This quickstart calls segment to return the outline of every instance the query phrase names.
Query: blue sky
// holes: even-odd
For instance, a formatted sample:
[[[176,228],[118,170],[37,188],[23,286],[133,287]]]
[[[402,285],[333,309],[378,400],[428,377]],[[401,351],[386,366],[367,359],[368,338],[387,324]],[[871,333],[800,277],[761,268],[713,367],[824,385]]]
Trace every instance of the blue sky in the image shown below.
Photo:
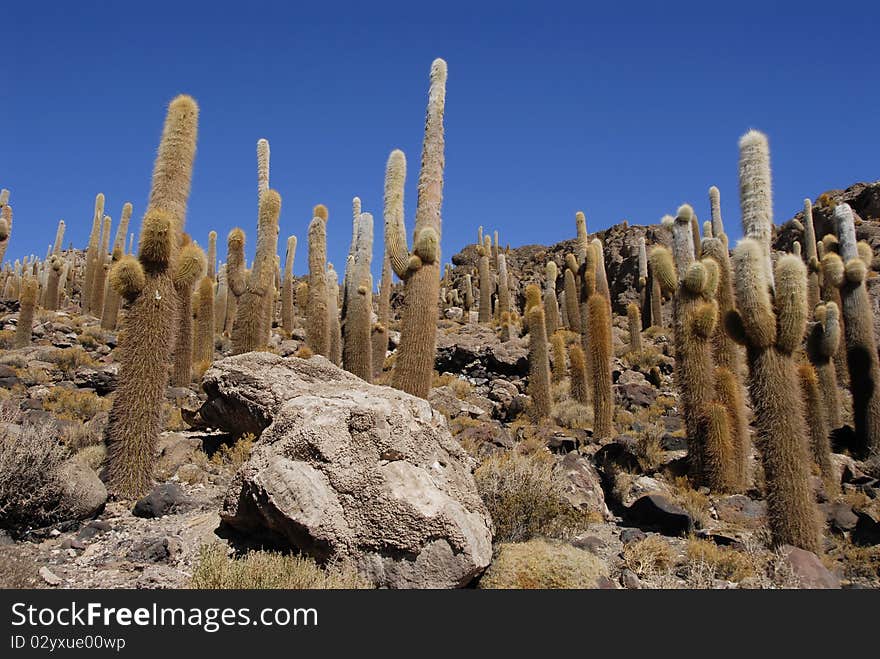
[[[443,239],[444,260],[475,238],[477,226],[500,230],[502,244],[552,243],[574,235],[574,211],[585,210],[591,232],[617,222],[652,223],[684,202],[693,203],[701,219],[708,219],[708,186],[719,185],[728,232],[738,235],[737,140],[750,127],[767,132],[771,147],[776,221],[781,223],[800,209],[803,197],[880,176],[880,133],[877,129],[880,3],[844,3],[812,9],[801,3],[618,3],[595,10],[586,3],[536,3],[524,8],[495,2],[381,3],[166,3],[9,2],[4,9],[1,124],[0,187],[9,188],[16,219],[7,258],[44,253],[59,219],[67,221],[67,242],[86,245],[95,193],[104,191],[114,224],[125,200],[134,203],[133,226],[138,227],[149,189],[151,169],[167,102],[180,91],[192,94],[200,103],[202,120],[186,229],[203,245],[212,227],[223,237],[234,226],[244,227],[253,254],[256,220],[255,141],[266,136],[272,148],[271,184],[283,197],[279,251],[290,233],[300,237],[295,272],[306,271],[306,228],[316,202],[329,206],[329,257],[341,272],[351,237],[351,196],[358,195],[376,220],[374,273],[380,266],[383,173],[388,153],[397,146],[406,152],[409,166],[406,203],[408,231],[412,228],[430,63],[438,55],[448,61]]]

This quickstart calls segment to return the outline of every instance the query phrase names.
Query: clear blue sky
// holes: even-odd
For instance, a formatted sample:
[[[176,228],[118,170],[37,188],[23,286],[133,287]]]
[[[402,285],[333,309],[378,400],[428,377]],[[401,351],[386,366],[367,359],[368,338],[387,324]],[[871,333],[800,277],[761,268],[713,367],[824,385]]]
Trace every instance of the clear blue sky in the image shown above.
[[[352,195],[359,195],[376,220],[374,273],[380,264],[383,173],[388,153],[397,146],[406,152],[409,165],[406,205],[408,232],[412,228],[430,62],[439,55],[448,61],[443,261],[475,238],[477,225],[500,230],[503,244],[552,243],[574,235],[574,211],[584,209],[592,231],[626,218],[632,223],[652,223],[684,202],[693,203],[701,219],[708,219],[707,187],[719,185],[728,231],[738,233],[737,140],[750,127],[767,132],[771,143],[776,219],[780,223],[799,210],[803,198],[858,181],[880,179],[880,132],[877,127],[880,3],[805,4],[743,1],[718,8],[706,3],[603,3],[599,11],[580,3],[539,2],[524,10],[507,3],[468,2],[246,3],[15,2],[4,5],[0,114],[0,187],[9,187],[16,220],[7,258],[44,253],[61,217],[68,223],[67,243],[86,244],[95,193],[103,191],[115,224],[125,200],[134,203],[133,227],[139,226],[149,188],[152,163],[168,100],[185,91],[201,103],[201,123],[187,229],[202,245],[213,227],[222,238],[236,224],[247,230],[249,254],[255,245],[256,205],[255,142],[268,137],[272,151],[271,183],[283,196],[279,253],[291,232],[300,238],[295,271],[306,271],[306,228],[315,202],[329,206],[329,256],[341,274],[350,239]]]

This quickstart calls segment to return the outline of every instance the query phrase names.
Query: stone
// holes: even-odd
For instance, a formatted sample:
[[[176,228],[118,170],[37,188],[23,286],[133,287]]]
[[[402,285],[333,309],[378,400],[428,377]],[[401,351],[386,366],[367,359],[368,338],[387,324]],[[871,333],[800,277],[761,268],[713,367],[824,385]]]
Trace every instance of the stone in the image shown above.
[[[167,432],[160,435],[157,444],[159,458],[157,467],[160,472],[171,475],[176,472],[182,465],[191,463],[196,452],[203,446],[199,439],[177,432]]]
[[[55,574],[45,566],[40,567],[38,572],[40,577],[50,586],[56,586],[60,585],[63,581],[63,579]]]
[[[875,545],[880,544],[880,515],[873,511],[869,510],[861,510],[856,512],[857,522],[852,532],[852,541],[861,545]]]
[[[647,537],[646,533],[640,529],[636,528],[623,528],[620,533],[620,540],[625,545],[645,540]]]
[[[824,504],[820,506],[824,512],[827,520],[832,529],[841,532],[849,531],[856,527],[859,519],[853,511],[851,506],[842,502]]]
[[[85,368],[78,369],[74,376],[73,381],[76,386],[80,388],[92,388],[98,395],[103,396],[112,392],[117,388],[118,364],[112,363],[101,369]]]
[[[132,511],[133,516],[145,518],[153,518],[160,517],[189,504],[189,498],[180,487],[172,483],[163,483],[155,486],[149,494],[137,501]]]
[[[597,555],[599,550],[605,547],[606,543],[602,539],[595,536],[587,535],[579,536],[572,540],[571,543],[574,547],[592,552]]]
[[[147,537],[136,542],[132,547],[128,554],[130,560],[141,562],[166,562],[180,552],[181,547],[179,539],[169,537]]]
[[[223,408],[236,412],[236,425],[267,424],[248,461],[237,473],[226,494],[220,514],[225,532],[296,549],[320,561],[347,560],[377,586],[395,588],[445,588],[466,586],[482,573],[492,559],[492,523],[471,476],[475,463],[450,435],[445,418],[425,401],[388,387],[370,385],[319,356],[308,359],[283,358],[267,353],[248,353],[218,361],[205,375],[210,400],[223,397]]]
[[[822,563],[817,555],[806,550],[789,545],[781,545],[780,553],[798,579],[800,587],[815,589],[839,589],[841,586],[839,578],[829,571]]]
[[[621,574],[621,582],[624,587],[628,589],[640,589],[642,586],[641,582],[636,574],[632,570],[624,569]]]
[[[721,521],[751,529],[758,529],[766,524],[767,509],[765,501],[755,501],[744,495],[738,494],[720,498],[715,505],[716,511]]]
[[[106,487],[95,471],[81,461],[74,459],[70,459],[61,465],[59,473],[59,480],[61,484],[62,498],[59,508],[64,511],[67,519],[84,519],[94,516],[102,511],[108,498]]]
[[[649,494],[641,497],[632,504],[627,511],[627,518],[637,524],[640,528],[656,530],[664,535],[675,536],[685,535],[694,531],[694,520],[688,512],[661,494]]]
[[[573,507],[583,512],[609,520],[613,518],[606,504],[599,474],[589,460],[575,451],[570,451],[558,462],[561,473],[565,478],[565,497]]]

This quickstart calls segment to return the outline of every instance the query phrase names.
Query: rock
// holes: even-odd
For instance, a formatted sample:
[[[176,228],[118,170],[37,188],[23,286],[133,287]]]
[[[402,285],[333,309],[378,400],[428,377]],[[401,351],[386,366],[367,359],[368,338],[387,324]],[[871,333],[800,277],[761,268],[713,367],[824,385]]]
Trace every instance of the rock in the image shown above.
[[[482,456],[487,456],[500,450],[508,450],[513,448],[515,444],[507,429],[497,421],[483,421],[476,425],[466,425],[458,431],[457,427],[459,422],[454,420],[450,425],[453,430],[455,438],[460,444],[475,446],[478,454]]]
[[[840,580],[824,566],[816,554],[790,545],[783,545],[779,548],[781,554],[798,579],[800,587],[816,589],[837,589],[841,587]]]
[[[590,535],[585,535],[577,537],[571,541],[572,546],[589,551],[595,554],[597,554],[599,550],[605,547],[606,543],[600,538]]]
[[[17,373],[14,367],[4,364],[0,364],[0,378],[12,378],[17,377]]]
[[[647,538],[647,536],[641,529],[635,528],[623,528],[620,533],[620,540],[625,545],[641,541]]]
[[[641,497],[632,504],[627,511],[627,518],[638,524],[640,528],[654,529],[665,535],[674,536],[685,535],[694,531],[694,520],[688,512],[662,495],[658,494],[650,494]]]
[[[322,357],[284,359],[268,353],[248,353],[216,362],[205,378],[208,396],[223,396],[225,409],[236,411],[239,421],[249,415],[253,424],[267,423],[247,463],[239,470],[227,492],[220,515],[228,531],[298,549],[322,562],[337,559],[350,561],[378,586],[396,588],[442,588],[466,586],[487,567],[491,559],[491,521],[471,475],[475,463],[450,435],[445,418],[425,401],[391,388],[371,385],[336,367]]]
[[[527,338],[516,338],[503,343],[489,326],[473,323],[457,326],[454,331],[438,333],[435,360],[435,368],[440,372],[448,372],[485,377],[490,373],[512,376],[525,376],[528,371]]]
[[[171,475],[175,473],[182,465],[191,463],[196,452],[203,446],[199,439],[176,432],[167,432],[160,435],[157,445],[159,457],[157,468],[160,473]]]
[[[450,387],[446,386],[431,388],[428,397],[428,401],[435,409],[439,411],[448,419],[452,419],[461,416],[467,416],[471,418],[476,418],[487,416],[490,411],[472,404],[468,401],[459,399]]]
[[[831,528],[839,532],[849,531],[856,527],[858,519],[851,506],[841,502],[836,503],[830,503],[821,505],[827,520]]]
[[[17,386],[22,384],[22,381],[16,376],[6,376],[4,377],[0,377],[0,387],[7,389],[12,389]]]
[[[600,477],[595,468],[589,460],[575,451],[570,451],[559,462],[560,471],[565,476],[565,496],[571,505],[581,511],[598,516],[605,520],[609,520],[613,518],[606,505]]]
[[[721,521],[751,529],[758,529],[766,524],[767,507],[765,501],[755,501],[744,495],[737,494],[721,498],[715,504],[716,511]]]
[[[38,572],[40,577],[50,586],[56,586],[60,585],[63,581],[60,577],[55,574],[46,567],[40,567]]]
[[[60,481],[62,489],[62,499],[59,508],[65,511],[68,518],[77,519],[84,519],[98,514],[105,506],[108,496],[107,489],[95,471],[81,461],[71,458],[60,467]]]
[[[101,396],[107,395],[115,390],[117,385],[118,364],[112,363],[101,369],[85,368],[78,369],[75,374],[73,380],[74,384],[80,388],[89,388],[94,389],[97,394]]]
[[[861,510],[856,513],[857,518],[857,522],[852,532],[852,541],[861,545],[875,545],[880,544],[880,515],[873,511],[869,510]]]
[[[666,451],[686,451],[688,447],[686,438],[667,433],[663,435],[660,441],[661,448]]]
[[[611,467],[619,469],[631,473],[640,471],[640,465],[636,453],[637,440],[629,435],[619,435],[611,442],[603,446],[595,453],[594,458],[597,465],[604,469]]]
[[[133,561],[154,563],[157,562],[167,561],[180,552],[181,546],[179,539],[171,537],[148,537],[137,541],[132,547],[128,554],[128,558]]]
[[[155,486],[149,494],[137,501],[132,511],[133,515],[144,518],[153,518],[160,517],[189,504],[189,499],[184,491],[178,486],[172,483],[163,483]]]
[[[628,589],[641,589],[642,585],[640,580],[636,574],[630,569],[624,569],[621,573],[621,582],[624,587]]]

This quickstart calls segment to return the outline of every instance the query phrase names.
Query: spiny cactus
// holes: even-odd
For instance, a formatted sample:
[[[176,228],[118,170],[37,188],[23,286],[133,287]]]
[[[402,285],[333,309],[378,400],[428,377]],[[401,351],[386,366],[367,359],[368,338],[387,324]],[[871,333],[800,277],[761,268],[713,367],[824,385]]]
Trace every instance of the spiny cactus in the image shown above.
[[[806,346],[809,359],[815,369],[819,384],[820,396],[831,430],[842,427],[841,403],[835,368],[833,360],[840,347],[840,338],[839,307],[833,302],[819,304],[814,311],[814,322],[809,329]]]
[[[819,274],[819,264],[815,232],[812,211],[812,207],[810,199],[804,199],[804,254],[808,270],[808,300],[807,298],[808,309],[812,313],[820,299]]]
[[[492,252],[493,266],[497,271],[499,267],[498,257],[499,251],[499,237],[498,232],[499,231],[495,230],[493,235],[494,239],[494,242],[492,246]]]
[[[370,272],[373,237],[373,216],[369,213],[361,213],[354,228],[352,263],[348,273],[346,311],[343,328],[343,367],[367,382],[372,382],[373,373],[371,335],[372,297],[372,280]]]
[[[81,304],[83,313],[90,313],[93,296],[93,283],[98,262],[98,256],[100,248],[102,223],[105,200],[103,193],[99,193],[96,197],[94,210],[93,223],[85,256],[86,266],[81,294]]]
[[[308,304],[307,313],[306,342],[313,353],[328,357],[330,353],[330,320],[328,308],[329,285],[328,284],[326,258],[326,224],[328,216],[324,205],[317,205],[313,213],[314,217],[309,226],[308,233],[309,259]]]
[[[63,259],[59,256],[53,254],[50,258],[48,263],[49,269],[44,299],[44,307],[48,310],[57,310],[59,305],[59,284],[64,264]]]
[[[479,257],[478,266],[479,284],[480,296],[478,314],[478,323],[489,323],[492,319],[492,301],[493,285],[490,264],[490,256],[491,246],[487,236],[483,244],[477,246],[477,252]]]
[[[714,238],[713,234],[712,225],[711,221],[704,221],[703,226],[703,239],[710,238]],[[702,250],[702,245],[701,248]]]
[[[439,289],[442,187],[443,183],[444,151],[443,119],[445,104],[447,69],[445,61],[437,58],[431,65],[431,78],[421,165],[412,253],[408,250],[402,210],[403,193],[400,185],[400,201],[390,204],[386,201],[385,236],[393,269],[404,282],[404,300],[401,321],[401,337],[392,377],[393,387],[425,399],[431,386],[435,347],[437,306]],[[399,176],[405,176],[405,163],[402,152],[394,151],[389,159],[389,170],[396,168]]]
[[[566,372],[566,351],[565,340],[562,332],[555,332],[551,337],[550,341],[552,352],[552,379],[554,383],[563,382]]]
[[[543,305],[539,304],[528,311],[527,321],[530,328],[529,335],[529,382],[528,389],[531,400],[531,407],[533,418],[537,421],[548,418],[551,412],[550,371]]]
[[[848,204],[840,203],[835,208],[834,212],[840,249],[840,255],[844,265],[844,277],[840,287],[846,344],[846,353],[853,404],[853,418],[856,436],[861,448],[867,452],[869,463],[880,472],[880,366],[874,333],[872,308],[866,284],[868,269],[858,252],[853,213]]]
[[[342,340],[339,310],[339,292],[340,288],[337,273],[332,263],[328,263],[327,270],[327,281],[328,285],[327,294],[327,304],[329,324],[329,348],[328,359],[337,366],[342,366]]]
[[[593,386],[593,404],[594,414],[593,435],[594,439],[612,437],[614,432],[613,421],[614,399],[612,387],[611,361],[612,357],[611,315],[609,302],[602,293],[597,291],[588,297],[588,325],[591,371]]]
[[[258,206],[264,192],[269,189],[270,150],[269,143],[265,138],[260,138],[257,143],[258,184]]]
[[[698,220],[695,214],[692,214],[690,220],[690,226],[694,251],[694,258],[698,258],[701,253],[701,240]]]
[[[13,219],[12,207],[7,203],[0,206],[0,263],[3,260],[11,237],[12,227],[12,217]]]
[[[772,191],[769,145],[766,135],[756,130],[751,130],[742,136],[739,142],[739,189],[743,231],[744,237],[755,239],[760,245],[764,253],[768,283],[772,289],[774,285],[774,275],[771,259],[771,244],[773,228]]]
[[[247,277],[245,266],[245,234],[243,230],[237,227],[231,230],[227,237],[227,276],[228,288],[227,305],[223,330],[227,335],[231,335],[237,313],[238,302],[246,287]]]
[[[110,263],[110,269],[124,257],[125,242],[132,211],[132,203],[126,202],[123,206],[120,221],[114,239]],[[107,285],[106,289],[101,318],[101,328],[108,330],[115,330],[117,326],[120,303],[120,297],[112,285]]]
[[[577,333],[581,332],[580,312],[578,304],[579,297],[576,280],[577,270],[572,270],[570,261],[575,259],[570,259],[566,258],[566,267],[564,277],[565,311],[569,329],[573,332]]]
[[[207,269],[206,276],[210,278],[212,281],[216,279],[216,262],[217,258],[216,253],[217,232],[212,230],[208,235]]]
[[[100,249],[96,257],[92,285],[92,298],[90,306],[91,313],[98,318],[102,317],[105,294],[105,285],[110,262],[109,259],[111,220],[110,216],[105,216],[103,222],[103,227],[101,235],[101,242]]]
[[[227,265],[222,262],[218,269],[217,276],[217,285],[214,304],[214,324],[215,332],[222,333],[225,328],[226,314],[229,292],[228,290]]]
[[[582,265],[586,258],[586,252],[589,246],[589,241],[585,214],[581,211],[577,211],[575,216],[576,226],[576,256],[579,264]]]
[[[632,302],[627,305],[627,313],[629,336],[630,337],[629,350],[633,352],[639,352],[642,350],[641,331],[641,318],[638,305]]]
[[[600,239],[594,238],[591,243],[593,250],[593,255],[595,258],[595,264],[594,268],[595,274],[596,290],[605,297],[610,309],[611,301],[610,289],[605,267],[604,248]]]
[[[65,224],[64,220],[60,220],[57,228],[56,235],[52,251],[52,254],[56,255],[60,255],[62,248],[63,241],[65,230]]]
[[[590,401],[590,390],[587,383],[587,379],[586,360],[583,349],[579,343],[573,343],[569,349],[570,373],[570,392],[573,399],[584,405],[588,405]]]
[[[214,284],[213,277],[206,275],[201,279],[197,291],[195,310],[196,326],[193,354],[194,363],[198,366],[198,370],[202,372],[213,362],[215,325],[214,324]]]
[[[173,386],[189,386],[193,377],[193,347],[194,342],[193,319],[193,290],[196,283],[204,274],[206,266],[206,258],[204,252],[195,244],[188,241],[188,236],[184,235],[183,245],[179,253],[173,278],[174,291],[178,298],[178,327],[176,341],[174,348],[171,381]]]
[[[261,194],[259,210],[257,243],[254,262],[247,279],[245,289],[238,302],[237,312],[232,331],[233,355],[267,348],[270,336],[270,316],[267,311],[267,307],[274,304],[274,257],[277,249],[278,225],[281,208],[281,198],[277,191],[270,189]]]
[[[499,251],[496,259],[498,266],[498,302],[495,313],[498,314],[511,311],[510,294],[506,256],[503,251]]]
[[[715,186],[709,187],[709,193],[711,213],[712,233],[715,238],[719,238],[725,234],[720,205],[720,190]]]
[[[824,242],[818,242],[817,247],[817,253],[821,254],[820,259],[820,276],[822,300],[826,303],[833,302],[839,310],[843,307],[840,287],[844,280],[844,264],[837,252],[829,252],[825,253]],[[842,386],[849,387],[849,375],[846,352],[845,339],[845,318],[839,314],[840,335],[839,346],[834,355],[835,370],[838,383]]]
[[[755,441],[763,463],[767,494],[769,524],[775,545],[790,544],[815,552],[819,550],[819,530],[817,512],[809,481],[809,465],[803,402],[793,353],[801,346],[806,320],[806,270],[800,259],[791,255],[782,256],[775,267],[776,293],[770,290],[765,247],[755,239],[743,239],[733,253],[734,281],[738,310],[729,311],[725,320],[730,334],[745,345],[749,369],[749,390],[755,416],[756,434]]]
[[[472,276],[468,273],[465,277],[465,287],[463,299],[464,322],[468,323],[471,322],[471,312],[474,302]]]
[[[139,258],[127,257],[120,260],[111,272],[111,280],[120,295],[132,303],[125,315],[117,349],[120,366],[119,381],[110,412],[106,433],[109,457],[109,489],[122,496],[132,497],[144,494],[150,487],[156,440],[163,420],[163,403],[171,348],[175,343],[178,304],[174,289],[179,242],[183,231],[195,152],[198,115],[198,106],[191,97],[183,95],[174,99],[169,106],[153,174],[153,181],[146,213],[142,224]]]
[[[830,432],[826,407],[821,398],[820,389],[817,375],[813,366],[808,363],[800,363],[797,368],[807,421],[806,425],[808,430],[810,451],[813,461],[818,467],[828,493],[833,494],[837,492],[838,488],[831,459]]]
[[[352,273],[351,271],[354,266],[356,245],[358,231],[358,227],[362,210],[362,204],[360,198],[356,196],[352,200],[352,210],[353,214],[352,235],[343,278],[342,308],[341,311],[342,322],[344,326],[349,298],[350,286],[352,278]]]
[[[26,275],[23,279],[21,286],[20,301],[20,307],[16,330],[13,340],[13,348],[22,348],[27,346],[31,342],[33,321],[39,288],[39,283],[35,277]]]
[[[293,267],[297,242],[297,237],[292,235],[287,238],[287,243],[281,293],[281,303],[282,325],[285,332],[290,333],[294,330],[294,290]]]
[[[386,252],[383,259],[382,278],[380,284],[378,303],[378,323],[374,326],[372,334],[372,347],[373,379],[378,378],[382,374],[383,368],[389,345],[389,332],[391,320],[391,305],[392,273],[390,259]],[[472,291],[470,291],[470,275],[467,279],[470,301],[468,303],[466,294],[466,305],[472,304],[473,300]]]
[[[556,262],[551,260],[547,262],[545,270],[546,276],[544,299],[545,319],[546,329],[548,336],[553,336],[556,332],[559,326],[559,308],[556,293],[556,281],[558,274]]]

